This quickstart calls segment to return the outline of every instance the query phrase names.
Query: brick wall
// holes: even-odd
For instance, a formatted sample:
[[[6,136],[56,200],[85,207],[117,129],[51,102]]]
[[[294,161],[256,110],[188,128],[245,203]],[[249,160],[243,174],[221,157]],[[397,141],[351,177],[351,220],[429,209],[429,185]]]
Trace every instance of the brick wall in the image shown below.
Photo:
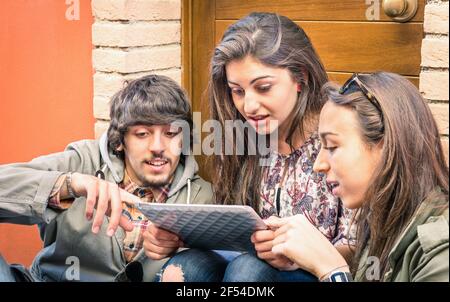
[[[425,8],[424,25],[424,31],[425,35],[422,45],[422,58],[420,80],[420,90],[424,97],[429,103],[439,127],[448,163],[449,149],[449,52],[449,4],[448,0],[428,0]]]
[[[109,101],[112,95],[122,87],[125,80],[137,78],[146,74],[153,73],[166,75],[181,83],[181,39],[180,35],[181,29],[181,0],[91,0],[92,10],[95,20],[92,28],[93,54],[93,66],[95,70],[94,79],[94,115],[96,119],[95,128],[95,136],[99,137],[108,127],[109,113]]]

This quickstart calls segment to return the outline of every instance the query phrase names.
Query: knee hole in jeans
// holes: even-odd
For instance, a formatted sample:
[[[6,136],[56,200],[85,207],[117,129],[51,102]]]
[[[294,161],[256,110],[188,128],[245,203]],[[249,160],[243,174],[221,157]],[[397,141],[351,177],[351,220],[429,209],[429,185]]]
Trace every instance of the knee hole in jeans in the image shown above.
[[[178,265],[170,264],[165,268],[161,274],[161,282],[184,282],[184,274],[182,268]]]

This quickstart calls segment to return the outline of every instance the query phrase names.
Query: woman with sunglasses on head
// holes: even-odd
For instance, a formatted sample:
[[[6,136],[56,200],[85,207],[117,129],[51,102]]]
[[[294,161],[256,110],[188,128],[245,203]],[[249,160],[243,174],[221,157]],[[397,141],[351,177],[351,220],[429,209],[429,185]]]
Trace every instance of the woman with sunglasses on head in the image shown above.
[[[346,207],[356,210],[357,244],[353,263],[346,261],[316,228],[302,214],[286,218],[271,218],[266,222],[276,230],[272,252],[288,257],[300,267],[310,272],[323,281],[348,281],[353,278],[358,281],[449,281],[448,171],[437,127],[429,107],[417,89],[407,79],[395,74],[381,72],[369,75],[354,75],[340,90],[335,84],[328,84],[323,88],[327,101],[321,112],[319,126],[322,147],[314,165],[314,171],[326,173],[327,182],[333,189],[333,194],[340,198]]]
[[[251,139],[245,140],[243,148],[248,152],[243,155],[216,155],[213,162],[214,173],[213,182],[217,202],[230,205],[241,204],[252,206],[264,219],[274,215],[285,217],[303,213],[311,222],[344,257],[350,257],[350,246],[354,244],[354,237],[349,229],[351,214],[331,192],[324,179],[324,175],[313,172],[312,167],[320,148],[320,142],[317,132],[318,117],[323,104],[319,89],[327,82],[327,74],[307,35],[296,23],[285,17],[269,13],[252,13],[229,27],[214,52],[211,62],[209,97],[212,119],[220,122],[222,129],[226,128],[227,121],[238,121],[249,125],[248,129],[257,133],[258,138],[269,136],[277,131],[276,151],[271,151],[266,158],[261,154],[249,155]],[[256,231],[251,238],[257,253],[232,254],[228,253],[190,249],[177,254],[163,268],[161,281],[262,281],[266,282],[287,281],[317,281],[316,277],[301,269],[286,257],[272,253],[273,230]],[[231,145],[236,148],[236,142],[230,142],[224,134],[222,146]],[[267,160],[268,166],[261,166],[261,159]]]

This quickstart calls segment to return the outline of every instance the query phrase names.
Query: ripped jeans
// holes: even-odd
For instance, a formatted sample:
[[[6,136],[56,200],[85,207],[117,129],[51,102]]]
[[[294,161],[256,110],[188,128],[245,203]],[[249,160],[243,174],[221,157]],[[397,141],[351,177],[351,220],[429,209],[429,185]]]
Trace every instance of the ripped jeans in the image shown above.
[[[173,267],[177,267],[181,269],[180,281],[189,282],[311,282],[318,281],[316,277],[308,272],[301,269],[293,271],[281,271],[273,267],[253,254],[228,251],[210,251],[194,249],[188,249],[178,253],[169,260],[163,267],[161,271],[157,276],[155,281],[159,282],[164,280],[164,273],[169,266]]]

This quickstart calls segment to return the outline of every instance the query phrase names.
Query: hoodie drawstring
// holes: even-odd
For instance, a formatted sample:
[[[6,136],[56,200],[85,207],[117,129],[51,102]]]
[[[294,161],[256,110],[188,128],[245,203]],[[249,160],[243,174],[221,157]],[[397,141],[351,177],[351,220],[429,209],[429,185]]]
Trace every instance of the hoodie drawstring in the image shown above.
[[[186,204],[190,204],[190,200],[191,188],[191,180],[189,177],[187,180],[187,185],[188,189],[187,196]]]
[[[100,169],[95,172],[95,176],[101,179],[105,180],[105,173],[107,168],[107,164],[105,162],[100,168]]]

